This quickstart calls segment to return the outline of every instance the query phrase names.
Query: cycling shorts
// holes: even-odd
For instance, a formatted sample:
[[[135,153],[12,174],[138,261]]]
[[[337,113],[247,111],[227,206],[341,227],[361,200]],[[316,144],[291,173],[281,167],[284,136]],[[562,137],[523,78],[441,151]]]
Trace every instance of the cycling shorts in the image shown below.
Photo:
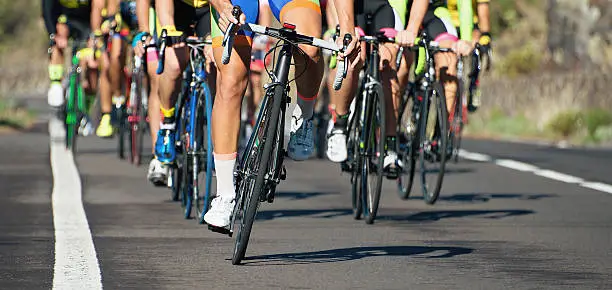
[[[403,24],[397,12],[392,7],[387,0],[357,0],[354,2],[355,20],[355,24],[358,28],[360,35],[374,35],[379,31],[387,29],[402,30],[403,28]]]
[[[268,3],[272,12],[277,20],[284,23],[284,14],[288,11],[294,8],[309,8],[321,14],[321,9],[319,4],[319,0],[268,0]],[[233,0],[232,3],[241,7],[242,12],[245,14],[247,23],[257,23],[259,12],[259,1],[255,0]],[[211,22],[211,31],[213,39],[213,47],[220,47],[222,42],[223,34],[217,24],[218,14],[213,7],[212,9],[213,18]],[[240,30],[235,40],[234,44],[237,45],[250,46],[252,42],[253,33]]]
[[[210,5],[205,5],[199,8],[194,7],[180,0],[174,0],[174,18],[176,29],[183,32],[185,36],[193,36],[194,34],[199,37],[206,37],[210,32],[210,26],[211,22],[210,13]]]
[[[131,31],[138,31],[138,21],[136,13],[136,1],[121,1],[120,6],[120,12],[123,22],[124,26],[130,30]]]
[[[455,27],[452,23],[449,12],[445,7],[439,7],[434,10],[429,8],[424,17],[422,27],[429,37],[435,41],[442,41],[446,40],[457,41],[459,36]]]
[[[80,17],[72,17],[66,14],[62,14],[57,18],[57,23],[66,24],[69,29],[69,37],[75,40],[83,41],[88,39],[91,33],[90,24],[90,18],[84,19]]]

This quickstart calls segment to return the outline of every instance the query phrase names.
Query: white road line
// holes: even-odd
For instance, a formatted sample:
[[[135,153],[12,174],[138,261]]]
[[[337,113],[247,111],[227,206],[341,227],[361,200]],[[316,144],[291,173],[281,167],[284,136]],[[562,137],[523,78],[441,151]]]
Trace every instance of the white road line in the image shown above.
[[[462,149],[460,149],[458,153],[460,157],[469,160],[481,162],[489,162],[493,159],[490,156],[483,154],[471,152],[466,151]]]
[[[506,159],[499,159],[494,161],[494,163],[500,166],[520,171],[527,172],[533,172],[539,170],[539,168],[530,164],[525,163],[517,161]]]
[[[72,153],[66,150],[64,146],[64,127],[62,122],[52,118],[49,123],[50,145],[50,159],[54,181],[52,195],[53,220],[55,235],[55,259],[53,279],[53,289],[102,289],[101,274],[90,229],[82,202],[80,177],[76,167]]]
[[[577,184],[582,187],[591,189],[606,193],[612,194],[612,185],[599,182],[595,182],[587,181],[579,177],[574,176],[551,170],[541,169],[536,166],[526,163],[508,159],[495,159],[491,156],[479,153],[471,152],[461,149],[459,152],[460,157],[469,160],[484,162],[492,162],[499,166],[523,172],[530,172],[538,176],[547,178],[553,180],[573,184]]]
[[[580,186],[591,189],[612,194],[612,185],[607,184],[598,182],[584,182],[580,184]]]
[[[581,183],[585,181],[581,178],[569,175],[554,171],[550,170],[539,170],[534,172],[534,174],[540,176],[548,178],[554,180],[570,183]]]

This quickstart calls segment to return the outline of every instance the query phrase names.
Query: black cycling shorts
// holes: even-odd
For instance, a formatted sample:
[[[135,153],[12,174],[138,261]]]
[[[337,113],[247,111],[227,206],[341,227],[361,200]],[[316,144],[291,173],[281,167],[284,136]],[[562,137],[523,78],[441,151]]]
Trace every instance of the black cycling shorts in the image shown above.
[[[88,39],[92,31],[91,30],[90,19],[88,18],[86,19],[81,17],[77,17],[65,14],[64,14],[60,16],[60,20],[64,20],[67,25],[69,29],[69,37],[74,39],[83,41]]]
[[[138,31],[138,21],[136,13],[136,1],[122,1],[120,4],[120,12],[124,25],[132,31]]]
[[[361,28],[366,35],[375,35],[381,28],[392,28],[396,29],[396,13],[387,0],[356,0],[354,3],[355,21],[355,25]]]
[[[194,34],[199,37],[204,37],[210,34],[211,29],[210,8],[208,4],[200,8],[196,8],[187,4],[180,0],[174,0],[174,17],[176,29],[183,32],[185,36],[193,36]]]
[[[433,9],[428,9],[424,17],[422,26],[424,30],[427,34],[430,39],[438,41],[443,38],[457,38],[457,31],[450,20],[451,19],[444,19],[437,17]],[[439,9],[446,9],[444,8],[436,8]]]

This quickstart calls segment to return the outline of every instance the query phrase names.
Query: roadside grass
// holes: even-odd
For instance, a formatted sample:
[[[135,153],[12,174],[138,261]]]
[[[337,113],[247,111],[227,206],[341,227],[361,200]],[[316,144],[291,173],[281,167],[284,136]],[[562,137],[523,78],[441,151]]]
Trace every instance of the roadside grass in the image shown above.
[[[499,107],[485,112],[471,115],[465,132],[467,136],[496,138],[505,139],[513,139],[534,140],[556,142],[565,142],[576,145],[598,145],[612,142],[612,111],[602,109],[576,110],[572,110],[562,111],[554,115],[547,121],[545,126],[537,126],[537,122],[528,118],[521,114],[511,115],[504,113]]]
[[[32,112],[21,106],[17,105],[17,103],[11,100],[5,99],[0,96],[0,129],[4,129],[1,131],[10,130],[24,130],[30,128],[33,124],[35,120],[35,116]]]

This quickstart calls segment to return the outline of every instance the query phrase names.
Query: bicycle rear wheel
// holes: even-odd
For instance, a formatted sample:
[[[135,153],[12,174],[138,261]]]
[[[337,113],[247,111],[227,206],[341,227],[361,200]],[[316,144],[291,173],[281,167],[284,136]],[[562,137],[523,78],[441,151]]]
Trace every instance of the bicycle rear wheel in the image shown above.
[[[385,152],[386,131],[385,118],[385,101],[381,86],[377,84],[372,87],[370,92],[371,104],[367,109],[369,112],[369,119],[363,132],[363,141],[366,146],[366,156],[363,156],[362,173],[362,182],[366,182],[362,188],[366,194],[362,194],[365,220],[366,224],[372,224],[376,217],[378,209],[382,187],[383,177],[383,168]]]
[[[418,132],[416,129],[417,114],[414,114],[416,103],[415,101],[416,95],[411,93],[406,99],[399,114],[398,123],[396,131],[397,140],[396,145],[396,151],[404,166],[397,179],[398,193],[401,199],[408,199],[413,185],[416,166],[418,143]]]
[[[467,102],[464,90],[463,80],[459,78],[459,84],[457,93],[452,110],[452,117],[450,121],[449,136],[449,142],[451,142],[452,154],[453,161],[457,163],[462,136],[462,132],[464,124],[464,114],[467,110]]]
[[[427,204],[434,204],[438,198],[441,188],[445,171],[445,166],[447,159],[448,138],[446,101],[443,88],[438,82],[434,82],[431,87],[425,93],[423,106],[421,106],[420,135],[420,155],[419,160],[421,180],[421,185],[424,199]]]
[[[120,159],[125,159],[125,139],[127,134],[126,123],[127,116],[125,109],[125,105],[122,105],[116,108],[117,132],[118,132],[117,136],[118,140],[117,152]]]
[[[134,93],[134,96],[129,96],[131,101],[129,105],[131,108],[130,114],[128,117],[128,122],[130,125],[130,160],[133,164],[138,165],[141,163],[143,146],[145,131],[147,125],[146,120],[147,115],[143,100],[148,97],[146,91],[143,87],[143,71],[139,71],[132,79],[132,86],[134,86],[133,90],[131,90],[130,95]]]
[[[74,152],[76,151],[76,140],[78,135],[78,131],[80,120],[80,116],[78,108],[78,75],[76,76],[71,76],[69,88],[66,93],[67,95],[65,109],[65,118],[64,122],[66,131],[65,144],[66,148]]]
[[[198,130],[203,133],[202,137],[201,146],[205,146],[203,154],[205,154],[205,162],[201,162],[205,165],[205,181],[204,194],[199,197],[203,200],[197,204],[203,206],[200,211],[199,220],[200,223],[204,223],[204,216],[210,207],[211,198],[212,176],[214,170],[213,159],[212,129],[211,125],[212,123],[212,97],[208,86],[205,82],[203,85],[203,98],[204,102],[203,109],[204,117],[202,120],[202,130]]]
[[[261,109],[259,121],[252,136],[254,139],[249,142],[251,146],[248,146],[245,151],[244,166],[241,166],[243,173],[239,188],[240,201],[236,205],[236,209],[240,211],[240,222],[236,238],[232,260],[232,264],[237,265],[244,259],[252,228],[260,201],[260,199],[266,188],[268,169],[273,158],[272,154],[274,147],[279,145],[276,138],[280,126],[284,125],[283,122],[279,122],[279,118],[284,96],[284,87],[276,85],[273,89],[272,103],[265,100],[264,103],[265,107]]]

